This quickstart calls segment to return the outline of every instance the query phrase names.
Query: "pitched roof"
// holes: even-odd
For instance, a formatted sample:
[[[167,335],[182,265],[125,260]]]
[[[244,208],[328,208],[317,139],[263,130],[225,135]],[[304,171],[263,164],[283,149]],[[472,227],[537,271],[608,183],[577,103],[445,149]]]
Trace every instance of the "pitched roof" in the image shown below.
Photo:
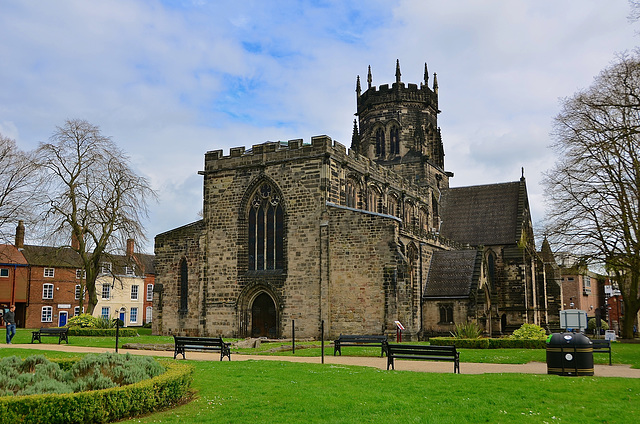
[[[46,246],[24,245],[23,255],[30,266],[83,268],[79,254],[69,247],[54,247]],[[112,263],[114,267],[113,272],[117,274],[125,274],[124,267],[133,264],[137,264],[142,266],[143,270],[136,270],[136,274],[143,272],[146,274],[154,274],[154,255],[134,253],[137,260],[133,260],[123,255],[104,255],[103,261]]]
[[[14,245],[6,244],[0,244],[0,263],[4,264],[8,264],[27,265],[27,261],[23,255]]]
[[[430,298],[463,297],[469,296],[473,288],[477,286],[480,275],[481,255],[481,251],[473,249],[474,250],[442,251],[437,251],[433,253],[429,269],[424,297]]]
[[[53,247],[47,246],[25,245],[24,248],[23,253],[28,263],[32,266],[55,267],[68,267],[77,268],[82,267],[79,255],[73,249],[66,247]]]
[[[528,209],[528,203],[524,178],[519,181],[513,182],[487,185],[452,188],[443,190],[440,206],[440,213],[441,221],[440,234],[449,239],[474,246],[487,245],[513,244],[519,241],[522,227],[523,217]]]

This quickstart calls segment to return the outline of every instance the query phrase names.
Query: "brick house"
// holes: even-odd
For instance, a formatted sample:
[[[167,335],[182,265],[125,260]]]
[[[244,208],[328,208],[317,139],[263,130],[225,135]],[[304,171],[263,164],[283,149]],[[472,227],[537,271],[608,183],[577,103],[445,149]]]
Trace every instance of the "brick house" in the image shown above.
[[[13,245],[3,243],[0,247],[0,325],[5,325],[1,316],[12,304],[16,306],[15,314],[17,327],[25,327],[26,310],[28,302],[29,286],[29,270],[27,262],[20,249]]]
[[[473,320],[490,333],[508,332],[527,321],[547,325],[558,320],[559,286],[553,278],[545,279],[544,268],[551,263],[536,252],[524,178],[517,182],[465,188],[449,188],[452,173],[444,170],[444,150],[438,122],[438,85],[435,76],[430,89],[426,67],[424,83],[404,85],[397,62],[395,84],[374,87],[369,69],[367,90],[362,92],[359,76],[356,82],[357,114],[350,149],[326,136],[312,137],[311,143],[295,140],[257,144],[248,149],[236,147],[225,157],[220,149],[204,154],[203,219],[155,236],[156,276],[153,329],[156,334],[286,337],[291,334],[293,322],[298,337],[319,337],[322,325],[328,338],[342,334],[379,334],[395,332],[394,320],[403,323],[407,340],[449,330],[453,324]]]
[[[46,246],[24,245],[23,253],[29,265],[29,296],[25,328],[52,327],[64,326],[70,317],[81,314],[87,304],[86,300],[81,303],[81,281],[84,276],[84,272],[76,252],[69,248],[59,248]]]

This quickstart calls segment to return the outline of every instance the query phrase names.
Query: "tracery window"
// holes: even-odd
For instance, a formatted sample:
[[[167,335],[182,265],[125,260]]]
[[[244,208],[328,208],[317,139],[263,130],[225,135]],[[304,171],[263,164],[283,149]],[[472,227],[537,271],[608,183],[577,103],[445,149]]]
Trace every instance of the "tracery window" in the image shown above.
[[[400,146],[399,139],[399,128],[395,125],[391,128],[390,133],[390,152],[392,155],[401,153],[399,148]]]
[[[358,200],[357,182],[350,178],[345,181],[345,202],[347,207],[357,208]]]
[[[439,306],[440,318],[440,323],[445,324],[450,324],[454,323],[453,316],[453,306],[449,304],[445,305],[441,305]]]
[[[376,156],[383,157],[385,154],[385,136],[384,131],[382,128],[378,128],[376,132]]]
[[[263,183],[254,194],[250,202],[248,222],[248,270],[265,270],[284,269],[284,246],[283,210],[280,197],[269,183]]]
[[[390,215],[394,216],[398,216],[398,203],[397,198],[395,195],[391,194],[387,196],[387,214]]]
[[[382,201],[381,194],[377,187],[371,186],[369,191],[368,210],[373,212],[382,213]]]

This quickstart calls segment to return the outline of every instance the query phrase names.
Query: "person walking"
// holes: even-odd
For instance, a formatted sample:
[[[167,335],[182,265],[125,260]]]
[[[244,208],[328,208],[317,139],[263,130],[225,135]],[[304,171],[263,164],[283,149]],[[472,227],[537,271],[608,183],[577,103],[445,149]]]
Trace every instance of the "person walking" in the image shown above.
[[[6,340],[7,344],[11,344],[11,340],[15,335],[16,331],[15,314],[15,305],[10,305],[9,311],[5,312],[4,317],[6,328]]]

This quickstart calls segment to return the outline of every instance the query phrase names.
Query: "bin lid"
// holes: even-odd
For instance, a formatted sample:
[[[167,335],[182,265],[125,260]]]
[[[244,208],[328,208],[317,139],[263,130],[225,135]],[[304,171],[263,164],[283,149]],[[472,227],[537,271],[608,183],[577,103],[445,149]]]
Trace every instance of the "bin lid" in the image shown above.
[[[562,345],[583,346],[587,346],[592,344],[591,340],[583,334],[579,333],[552,333],[547,339],[547,346],[558,346]]]

